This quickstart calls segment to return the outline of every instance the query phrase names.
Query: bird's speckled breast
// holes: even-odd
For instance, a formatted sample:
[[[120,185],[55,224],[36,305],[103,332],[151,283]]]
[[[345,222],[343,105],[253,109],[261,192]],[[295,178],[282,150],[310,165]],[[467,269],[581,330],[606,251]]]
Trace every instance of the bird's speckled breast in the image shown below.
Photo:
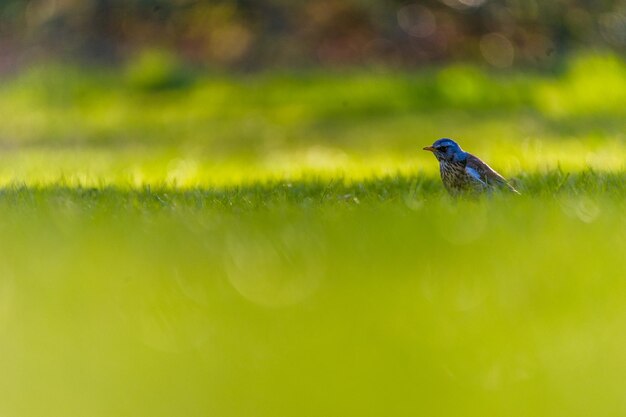
[[[481,185],[465,172],[465,161],[452,162],[446,161],[440,161],[440,172],[443,184],[449,192],[454,194],[456,193],[474,190]]]

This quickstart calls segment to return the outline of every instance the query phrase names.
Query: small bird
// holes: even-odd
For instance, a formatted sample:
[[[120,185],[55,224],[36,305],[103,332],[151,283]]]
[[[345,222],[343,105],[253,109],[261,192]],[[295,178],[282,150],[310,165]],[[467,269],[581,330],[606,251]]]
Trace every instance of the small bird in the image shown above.
[[[467,152],[463,151],[459,145],[451,139],[447,138],[443,138],[434,142],[433,146],[427,146],[422,149],[433,152],[440,165],[440,172],[443,183],[448,192],[452,195],[456,195],[469,192],[478,192],[490,190],[497,188],[506,188],[512,192],[520,194],[506,179],[477,157]]]

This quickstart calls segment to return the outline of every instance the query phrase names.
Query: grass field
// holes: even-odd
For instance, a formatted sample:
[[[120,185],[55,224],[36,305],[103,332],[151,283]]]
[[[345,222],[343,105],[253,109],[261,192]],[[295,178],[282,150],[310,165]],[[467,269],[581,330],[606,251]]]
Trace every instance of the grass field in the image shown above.
[[[5,80],[0,88],[0,109],[5,116],[0,128],[0,393],[0,415],[13,416],[545,416],[623,416],[626,412],[623,376],[626,371],[626,167],[626,65],[618,57],[582,56],[555,74],[490,74],[466,65],[411,74],[375,73],[225,76],[189,74],[173,65],[163,73],[159,55],[142,58],[123,73],[65,68],[33,69]],[[476,199],[450,199],[441,188],[435,158],[420,149],[440,136],[451,136],[513,180],[523,195],[496,194]]]

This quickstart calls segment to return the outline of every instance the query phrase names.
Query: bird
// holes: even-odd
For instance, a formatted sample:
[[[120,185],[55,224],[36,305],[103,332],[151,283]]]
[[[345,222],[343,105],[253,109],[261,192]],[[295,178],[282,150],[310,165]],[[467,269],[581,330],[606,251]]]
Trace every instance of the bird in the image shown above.
[[[479,158],[463,150],[454,140],[447,138],[441,138],[433,143],[433,145],[424,147],[423,150],[432,152],[439,162],[441,178],[444,186],[450,194],[454,196],[466,193],[477,193],[499,189],[506,189],[516,194],[520,194],[506,179]]]

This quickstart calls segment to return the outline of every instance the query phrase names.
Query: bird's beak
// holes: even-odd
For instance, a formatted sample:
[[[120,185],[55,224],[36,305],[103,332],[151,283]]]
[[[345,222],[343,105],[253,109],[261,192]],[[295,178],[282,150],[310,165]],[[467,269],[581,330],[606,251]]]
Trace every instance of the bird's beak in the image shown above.
[[[426,146],[428,147],[424,147],[423,150],[434,152],[435,148],[431,146]]]

